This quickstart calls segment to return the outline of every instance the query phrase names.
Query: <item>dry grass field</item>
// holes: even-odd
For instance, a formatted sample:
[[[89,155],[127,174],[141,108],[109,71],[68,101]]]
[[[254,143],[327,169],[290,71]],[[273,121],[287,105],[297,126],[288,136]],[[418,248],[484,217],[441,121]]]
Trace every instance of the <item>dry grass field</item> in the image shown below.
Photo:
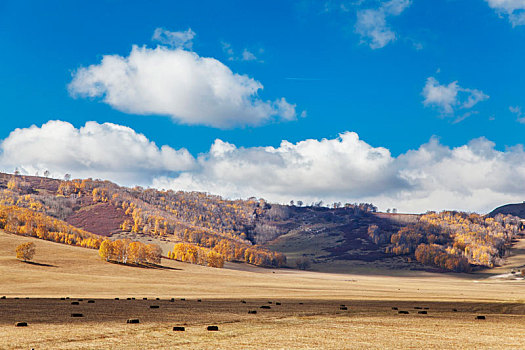
[[[525,282],[488,279],[483,275],[434,274],[422,272],[404,272],[396,276],[355,274],[351,270],[344,274],[265,269],[230,263],[223,270],[163,260],[163,268],[151,269],[123,266],[102,261],[96,251],[7,234],[0,231],[0,296],[6,295],[7,299],[0,299],[0,349],[174,349],[355,349],[414,348],[525,349]],[[33,241],[36,245],[35,264],[22,263],[14,258],[14,249],[19,243]],[[219,332],[206,331],[207,325],[218,325]],[[185,326],[186,332],[172,332],[173,326]],[[140,324],[127,324],[126,319],[139,318]],[[28,322],[28,327],[15,327],[14,322]],[[70,313],[82,313],[84,317],[72,318]],[[486,316],[486,320],[475,320],[477,314]],[[410,312],[406,316],[391,307]],[[256,310],[258,314],[248,314],[248,310]],[[340,310],[341,303],[349,310]],[[260,309],[266,304],[272,309]]]

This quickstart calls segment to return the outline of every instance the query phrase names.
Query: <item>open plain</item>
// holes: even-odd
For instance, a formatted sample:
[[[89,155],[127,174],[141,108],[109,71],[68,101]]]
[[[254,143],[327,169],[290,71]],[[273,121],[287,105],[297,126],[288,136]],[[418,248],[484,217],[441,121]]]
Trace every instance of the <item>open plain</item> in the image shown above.
[[[402,271],[393,276],[349,272],[336,274],[279,269],[264,269],[242,264],[227,264],[223,270],[182,263],[164,259],[160,268],[140,268],[108,263],[100,259],[96,250],[74,247],[0,232],[0,297],[7,296],[0,300],[0,348],[4,349],[142,349],[165,348],[204,349],[289,349],[422,348],[519,349],[525,347],[525,294],[523,281],[492,279],[485,275],[437,274],[415,271]],[[14,258],[14,247],[25,241],[35,242],[37,252],[33,263],[24,263]],[[219,332],[205,330],[208,325],[218,325]],[[28,322],[28,327],[15,327],[15,322]],[[175,326],[185,326],[185,332],[172,331]],[[139,319],[139,324],[126,324],[127,319]],[[71,313],[80,313],[84,317],[71,317]],[[477,320],[476,316],[486,316],[485,320]]]

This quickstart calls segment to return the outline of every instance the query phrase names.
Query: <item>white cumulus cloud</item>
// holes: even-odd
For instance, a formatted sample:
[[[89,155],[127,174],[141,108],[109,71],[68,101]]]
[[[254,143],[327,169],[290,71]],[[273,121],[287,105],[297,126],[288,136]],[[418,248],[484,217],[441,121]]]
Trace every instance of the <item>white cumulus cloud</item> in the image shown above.
[[[501,16],[506,16],[511,24],[514,26],[525,25],[525,0],[486,0],[489,6],[493,9]]]
[[[0,143],[0,163],[4,171],[12,172],[16,167],[24,173],[32,175],[38,171],[41,175],[44,170],[49,170],[53,176],[62,177],[65,173],[69,173],[75,177],[88,177],[108,179],[127,185],[140,184],[148,184],[152,177],[173,174],[177,172],[191,169],[195,164],[194,158],[186,149],[176,150],[168,146],[159,147],[143,135],[136,132],[131,128],[110,123],[100,124],[92,121],[77,129],[72,124],[58,120],[48,122],[40,127],[32,126],[28,128],[16,129],[5,139]]]
[[[324,139],[319,141],[311,139],[293,144],[284,140],[278,148],[270,147],[238,148],[234,145],[217,139],[208,152],[198,158],[199,168],[193,172],[185,172],[175,179],[158,179],[155,186],[166,186],[191,190],[201,190],[233,196],[246,197],[257,195],[279,200],[292,196],[317,197],[332,197],[343,194],[354,199],[375,191],[388,192],[392,188],[403,187],[392,171],[391,164],[394,160],[386,148],[375,148],[360,140],[356,133],[347,132],[332,140]]]
[[[286,203],[291,200],[302,200],[309,203],[320,200],[327,202],[371,202],[384,209],[394,207],[405,212],[424,212],[428,210],[454,209],[486,212],[504,203],[521,201],[525,194],[525,153],[521,145],[502,151],[496,150],[494,143],[483,138],[476,139],[465,145],[453,149],[441,144],[435,138],[415,150],[393,157],[388,149],[369,145],[352,132],[344,132],[336,139],[306,140],[293,144],[284,140],[279,147],[265,147],[241,148],[217,139],[208,153],[199,156],[197,167],[176,177],[158,177],[153,182],[154,187],[203,191],[220,194],[232,198],[258,196],[274,201]]]
[[[433,77],[429,77],[427,80],[422,92],[424,99],[423,104],[426,106],[433,106],[438,108],[445,114],[452,115],[458,109],[470,109],[480,102],[488,99],[490,97],[479,90],[463,88],[464,87],[459,86],[457,81],[452,82],[447,85],[442,85]]]
[[[355,26],[355,30],[361,37],[361,41],[369,45],[373,49],[378,49],[384,47],[391,42],[395,41],[397,37],[396,34],[387,23],[387,17],[398,16],[411,4],[411,0],[389,0],[391,1],[382,2],[380,6],[376,8],[371,8],[359,10],[357,12],[357,20]]]
[[[129,56],[109,55],[103,56],[101,63],[78,69],[68,87],[71,95],[76,97],[101,98],[106,103],[116,109],[128,113],[147,115],[167,115],[177,122],[193,125],[197,124],[223,128],[247,125],[259,125],[276,119],[289,120],[296,118],[295,105],[288,103],[283,97],[272,101],[262,100],[258,95],[264,86],[258,81],[245,75],[233,73],[227,66],[214,58],[204,57],[180,47],[172,48],[164,46],[152,48],[133,46]]]
[[[462,146],[448,147],[435,138],[417,148],[394,157],[387,148],[370,145],[353,132],[345,132],[332,139],[308,139],[294,143],[284,141],[277,147],[242,147],[217,139],[208,151],[195,158],[185,149],[176,150],[168,146],[158,146],[143,135],[127,127],[108,123],[88,122],[79,129],[64,121],[51,121],[43,125],[15,130],[0,143],[0,158],[1,170],[11,172],[16,168],[27,174],[49,170],[54,176],[61,177],[67,172],[76,177],[89,177],[107,179],[126,185],[151,185],[158,188],[203,191],[222,195],[229,198],[263,197],[271,201],[286,203],[292,200],[301,200],[307,203],[322,200],[326,203],[335,202],[372,202],[382,209],[395,208],[403,212],[424,212],[428,210],[451,209],[486,212],[502,204],[522,201],[525,196],[525,153],[522,144],[499,151],[494,143],[484,138],[475,139]]]

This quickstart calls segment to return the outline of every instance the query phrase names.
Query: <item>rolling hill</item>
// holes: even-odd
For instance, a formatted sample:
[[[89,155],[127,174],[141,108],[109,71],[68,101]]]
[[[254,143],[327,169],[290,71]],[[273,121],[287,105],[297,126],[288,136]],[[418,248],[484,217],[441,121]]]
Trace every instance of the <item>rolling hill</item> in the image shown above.
[[[522,219],[525,219],[525,202],[521,203],[511,204],[509,204],[501,206],[495,209],[488,214],[488,216],[493,217],[499,214],[508,215],[512,215],[518,217]]]
[[[226,261],[235,261],[270,267],[283,266],[321,271],[376,270],[380,271],[407,270],[452,271],[464,272],[502,265],[514,242],[521,238],[523,226],[518,218],[496,211],[487,216],[454,212],[428,213],[423,215],[378,213],[372,204],[335,203],[331,208],[315,204],[303,206],[269,203],[263,199],[231,200],[205,193],[122,187],[108,181],[87,179],[61,180],[42,177],[0,174],[0,213],[4,219],[0,221],[0,227],[10,232],[95,248],[105,239],[138,241],[160,245],[165,256],[172,256],[175,243],[186,243],[185,249],[194,246],[206,252],[210,250],[221,254]],[[41,220],[47,221],[46,233],[38,233]]]

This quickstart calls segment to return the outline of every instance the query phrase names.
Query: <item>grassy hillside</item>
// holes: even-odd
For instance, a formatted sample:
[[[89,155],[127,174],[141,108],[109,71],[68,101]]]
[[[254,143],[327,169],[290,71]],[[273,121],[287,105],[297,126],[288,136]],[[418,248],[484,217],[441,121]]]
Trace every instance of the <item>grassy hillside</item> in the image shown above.
[[[405,276],[392,277],[379,275],[332,274],[284,269],[266,269],[244,264],[227,263],[224,270],[182,263],[166,259],[162,260],[162,269],[143,268],[107,263],[99,257],[97,251],[76,247],[0,232],[0,284],[5,295],[20,296],[124,297],[129,296],[234,298],[304,298],[337,299],[342,298],[365,299],[422,300],[455,300],[466,299],[492,301],[525,301],[522,284],[516,281],[478,280],[476,275],[454,274],[438,274],[419,271],[406,272]],[[16,260],[14,250],[18,244],[32,240],[36,245],[35,265]]]
[[[132,240],[158,244],[166,256],[181,260],[206,263],[202,258],[191,258],[189,250],[220,254],[220,260],[246,262],[257,266],[276,267],[283,266],[323,271],[345,271],[349,269],[380,270],[414,270],[467,272],[478,268],[501,266],[512,246],[522,232],[523,226],[517,218],[500,215],[488,218],[473,214],[451,212],[429,213],[423,215],[378,213],[372,204],[335,203],[329,208],[314,204],[306,206],[271,204],[262,199],[232,200],[200,192],[165,191],[138,187],[126,188],[107,181],[89,179],[64,181],[39,177],[0,174],[0,205],[6,213],[17,207],[47,216],[46,221],[61,220],[61,225],[47,225],[49,229],[67,227],[66,232],[39,234],[38,220],[26,220],[39,215],[19,215],[16,219],[7,214],[0,217],[0,227],[10,232],[46,238],[52,234],[52,240],[80,245],[77,238],[68,236],[77,229],[97,235],[88,246],[97,248],[103,238]]]
[[[0,295],[6,295],[8,299],[0,299],[0,348],[5,349],[111,349],[167,348],[218,349],[293,349],[390,348],[440,348],[490,349],[523,348],[525,344],[522,332],[525,321],[525,294],[522,282],[488,279],[462,274],[435,274],[416,270],[398,277],[324,273],[282,269],[272,270],[241,264],[228,263],[224,270],[163,260],[161,268],[151,269],[106,263],[99,258],[96,251],[0,232]],[[14,248],[19,244],[30,240],[36,244],[35,264],[25,263],[14,259]],[[140,325],[125,324],[128,318],[140,318]],[[219,332],[206,332],[207,325],[219,325]],[[13,327],[14,322],[28,321],[28,328]],[[185,326],[186,332],[172,332],[172,326]],[[83,313],[83,318],[70,318],[72,312]],[[408,311],[409,315],[401,315],[391,307]],[[425,316],[417,313],[424,307],[428,308]],[[488,319],[481,321],[474,319],[482,314]],[[272,309],[262,310],[260,305],[268,305]],[[248,314],[248,310],[256,310],[258,314]],[[159,309],[150,309],[150,305],[158,305]],[[76,306],[70,303],[81,298]],[[341,303],[349,310],[340,310]],[[63,301],[59,297],[71,297]],[[130,296],[137,300],[126,300]]]

